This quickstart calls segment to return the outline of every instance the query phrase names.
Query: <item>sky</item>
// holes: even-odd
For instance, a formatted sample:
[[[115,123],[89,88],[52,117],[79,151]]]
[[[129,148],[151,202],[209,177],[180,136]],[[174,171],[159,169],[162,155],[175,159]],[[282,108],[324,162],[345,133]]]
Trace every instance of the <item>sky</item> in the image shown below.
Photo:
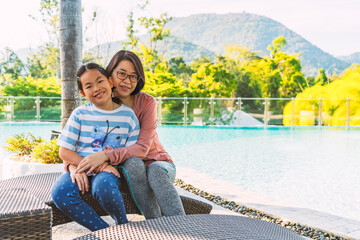
[[[169,16],[180,17],[203,13],[215,13],[219,14],[247,12],[268,17],[281,23],[291,30],[299,34],[313,44],[334,56],[349,55],[356,52],[360,52],[360,0],[238,0],[150,0],[145,13],[148,16],[157,16],[166,11]],[[9,1],[3,1],[0,10],[0,52],[6,47],[16,50],[29,47],[35,48],[49,40],[45,27],[40,21],[36,21],[29,17],[30,15],[40,20],[40,0],[13,0]],[[82,0],[83,11],[83,39],[87,39],[84,44],[84,48],[91,47],[99,43],[125,39],[125,30],[128,23],[127,16],[132,8],[139,17],[141,13],[136,8],[135,0]],[[97,21],[90,23],[91,15],[93,11],[97,11]]]

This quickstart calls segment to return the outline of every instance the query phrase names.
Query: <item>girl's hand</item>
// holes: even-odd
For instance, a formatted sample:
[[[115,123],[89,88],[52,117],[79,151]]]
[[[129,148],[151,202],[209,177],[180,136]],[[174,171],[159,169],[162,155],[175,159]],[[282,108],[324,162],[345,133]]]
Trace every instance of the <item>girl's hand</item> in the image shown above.
[[[70,165],[69,168],[71,179],[73,183],[77,183],[79,190],[83,195],[84,193],[89,191],[89,183],[87,175],[83,172],[83,173],[76,174],[75,171],[76,171],[76,167],[74,165]]]
[[[94,173],[95,169],[105,162],[109,160],[108,156],[107,155],[104,151],[99,151],[101,152],[94,153],[83,158],[78,165],[78,166],[75,173],[78,174],[78,173],[82,173],[86,170],[88,170],[89,171],[85,174],[87,175],[93,173]]]

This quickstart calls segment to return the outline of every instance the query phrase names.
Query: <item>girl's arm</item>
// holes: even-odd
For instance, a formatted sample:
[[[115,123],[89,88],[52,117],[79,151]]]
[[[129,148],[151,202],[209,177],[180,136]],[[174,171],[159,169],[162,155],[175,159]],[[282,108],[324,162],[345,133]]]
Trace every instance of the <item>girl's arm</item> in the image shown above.
[[[78,165],[83,158],[79,154],[74,151],[69,149],[62,146],[60,146],[59,150],[59,154],[60,158],[64,161],[64,165],[68,166],[65,168],[68,169],[68,167],[70,164],[76,166]]]

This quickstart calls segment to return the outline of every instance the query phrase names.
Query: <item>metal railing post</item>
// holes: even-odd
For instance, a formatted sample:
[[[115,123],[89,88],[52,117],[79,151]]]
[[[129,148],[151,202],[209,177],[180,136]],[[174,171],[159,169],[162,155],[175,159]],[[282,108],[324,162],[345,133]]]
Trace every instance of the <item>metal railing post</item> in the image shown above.
[[[214,101],[214,97],[211,97],[211,99],[209,103],[210,103],[210,121],[214,121],[215,120],[214,117],[214,103],[215,105]]]
[[[158,97],[158,110],[157,108],[158,112],[158,125],[161,125],[162,123],[162,114],[161,116],[162,112],[162,97]]]
[[[15,116],[14,115],[14,106],[15,100],[13,96],[11,96],[10,99],[10,119],[8,120],[13,121],[14,121]]]
[[[242,107],[241,104],[242,106],[241,98],[240,96],[239,98],[236,99],[238,99],[237,103],[238,107],[238,109],[240,112]]]
[[[322,113],[322,98],[319,98],[319,117],[318,126],[321,127],[323,122]]]
[[[187,123],[187,103],[188,105],[187,97],[184,97],[184,102],[183,100],[184,108],[184,124],[186,127]]]
[[[265,103],[264,112],[264,125],[267,126],[268,124],[268,108],[269,100],[270,99],[266,98],[265,99],[264,105]]]
[[[295,123],[295,98],[292,98],[291,102],[292,106],[290,107],[292,107],[291,112],[291,127],[293,127]]]
[[[346,128],[348,129],[350,125],[350,103],[351,105],[350,100],[352,99],[348,98],[347,99],[347,104],[346,102],[347,106],[347,110],[346,121]]]
[[[37,95],[36,99],[35,103],[36,101],[36,120],[39,121],[40,121],[40,97],[38,96]]]

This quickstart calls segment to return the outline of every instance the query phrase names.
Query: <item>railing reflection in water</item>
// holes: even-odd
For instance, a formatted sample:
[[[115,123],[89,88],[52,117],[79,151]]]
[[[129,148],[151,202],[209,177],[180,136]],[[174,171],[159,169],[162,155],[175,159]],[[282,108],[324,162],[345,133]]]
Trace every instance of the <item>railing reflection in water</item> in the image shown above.
[[[256,126],[282,125],[287,126],[341,126],[345,127],[354,126],[360,126],[360,99],[306,99],[284,98],[205,98],[171,97],[156,97],[158,104],[158,124],[197,125]],[[0,97],[0,121],[61,121],[61,97]]]

